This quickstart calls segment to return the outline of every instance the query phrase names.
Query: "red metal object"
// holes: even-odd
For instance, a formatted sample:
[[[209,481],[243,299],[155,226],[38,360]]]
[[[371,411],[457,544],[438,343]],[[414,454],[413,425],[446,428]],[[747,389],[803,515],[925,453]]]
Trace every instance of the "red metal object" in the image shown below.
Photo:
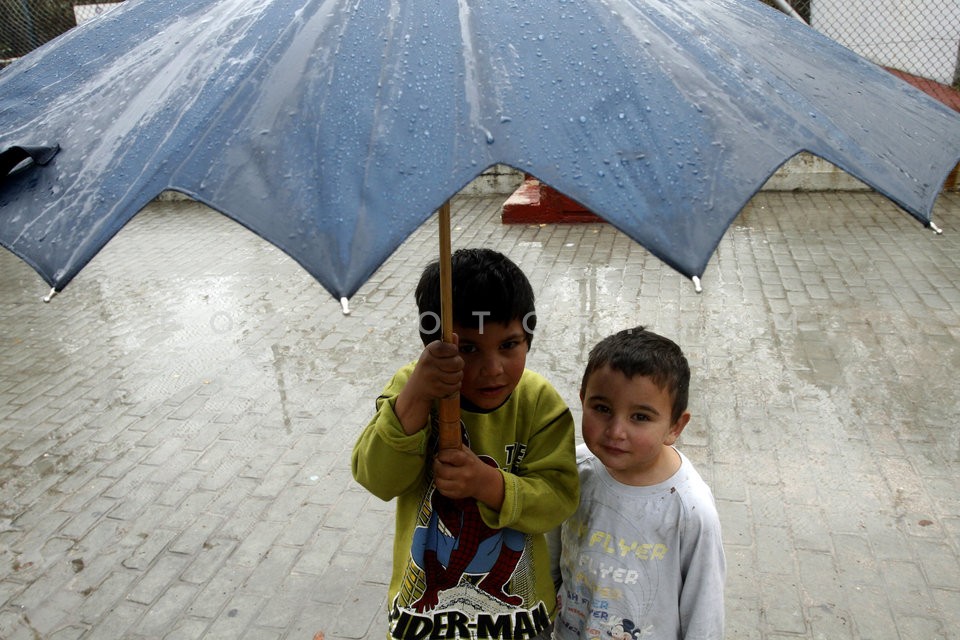
[[[591,222],[604,222],[606,221],[575,201],[549,187],[530,175],[526,175],[523,183],[508,199],[503,206],[501,221],[506,224],[586,223]]]

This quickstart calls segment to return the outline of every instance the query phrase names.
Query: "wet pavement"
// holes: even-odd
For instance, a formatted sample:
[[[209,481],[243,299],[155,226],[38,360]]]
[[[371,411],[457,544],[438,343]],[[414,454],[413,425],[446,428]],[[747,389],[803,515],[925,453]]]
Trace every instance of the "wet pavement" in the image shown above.
[[[436,223],[425,224],[353,298],[350,316],[288,257],[230,221],[194,203],[166,202],[150,205],[49,305],[41,279],[7,251],[0,251],[0,633],[5,639],[187,638],[381,638],[385,631],[384,600],[390,565],[393,505],[370,496],[350,478],[349,451],[392,371],[419,353],[412,290],[422,266],[436,254]],[[960,294],[960,193],[942,195],[935,216],[947,233],[937,238],[881,197],[870,193],[762,193],[753,200],[724,238],[703,279],[704,293],[607,225],[502,226],[498,217],[502,198],[460,197],[453,202],[454,247],[491,246],[511,255],[528,273],[537,293],[540,322],[529,360],[572,404],[589,346],[613,331],[643,323],[678,340],[693,364],[692,420],[680,440],[717,495],[728,557],[728,639],[960,639]]]

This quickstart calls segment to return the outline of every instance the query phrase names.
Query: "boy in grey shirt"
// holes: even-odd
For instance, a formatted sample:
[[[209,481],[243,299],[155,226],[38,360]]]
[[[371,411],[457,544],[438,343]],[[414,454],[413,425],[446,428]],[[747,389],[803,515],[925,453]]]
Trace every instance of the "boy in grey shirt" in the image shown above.
[[[602,638],[677,640],[719,640],[723,637],[725,564],[719,520],[711,491],[687,458],[672,446],[690,419],[687,403],[690,374],[688,364],[678,345],[639,326],[606,338],[592,349],[581,386],[583,444],[576,450],[582,492],[577,512],[552,537],[555,579],[562,579],[554,637],[563,640]]]

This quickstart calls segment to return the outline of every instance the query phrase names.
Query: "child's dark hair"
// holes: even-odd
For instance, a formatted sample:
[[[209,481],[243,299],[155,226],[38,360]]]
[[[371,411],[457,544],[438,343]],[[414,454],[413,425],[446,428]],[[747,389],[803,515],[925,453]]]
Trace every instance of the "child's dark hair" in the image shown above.
[[[672,422],[676,422],[687,408],[689,392],[690,371],[688,363],[679,346],[671,340],[639,326],[621,331],[606,338],[593,347],[589,355],[588,362],[581,384],[581,394],[585,392],[589,377],[598,369],[607,366],[629,378],[636,376],[647,376],[659,387],[668,391],[673,399]]]
[[[484,323],[492,322],[507,324],[515,320],[521,320],[528,345],[532,343],[536,322],[533,290],[527,277],[517,265],[504,255],[491,249],[475,248],[457,250],[452,256],[453,321],[461,326],[480,329]],[[415,297],[419,312],[420,335],[424,345],[442,337],[439,319],[441,310],[439,261],[434,261],[424,269],[415,292]]]

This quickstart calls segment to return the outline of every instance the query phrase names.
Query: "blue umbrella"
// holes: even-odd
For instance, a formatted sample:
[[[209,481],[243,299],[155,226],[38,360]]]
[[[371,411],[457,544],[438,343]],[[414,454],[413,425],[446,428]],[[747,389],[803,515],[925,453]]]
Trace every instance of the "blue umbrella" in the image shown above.
[[[0,72],[0,243],[30,264],[58,291],[139,211],[165,189],[180,191],[227,215],[292,256],[336,298],[349,298],[405,238],[453,195],[489,166],[503,162],[535,176],[602,216],[687,277],[700,277],[726,228],[777,167],[804,150],[828,160],[884,194],[926,225],[944,179],[960,157],[960,116],[797,21],[752,0],[560,0],[535,4],[489,0],[361,2],[334,0],[130,0],[104,15],[71,31]]]

